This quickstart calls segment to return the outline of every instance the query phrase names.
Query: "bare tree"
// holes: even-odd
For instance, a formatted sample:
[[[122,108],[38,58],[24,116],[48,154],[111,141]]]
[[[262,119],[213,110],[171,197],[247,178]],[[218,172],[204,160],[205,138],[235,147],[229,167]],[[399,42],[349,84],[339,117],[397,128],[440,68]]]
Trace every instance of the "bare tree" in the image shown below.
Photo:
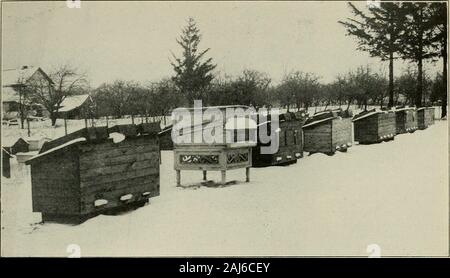
[[[26,89],[31,101],[41,104],[48,110],[53,126],[55,125],[58,114],[61,104],[67,96],[73,95],[83,90],[87,87],[87,80],[85,74],[81,74],[74,68],[68,65],[64,65],[55,69],[49,76],[53,82],[53,84],[43,79],[37,79],[29,80]]]

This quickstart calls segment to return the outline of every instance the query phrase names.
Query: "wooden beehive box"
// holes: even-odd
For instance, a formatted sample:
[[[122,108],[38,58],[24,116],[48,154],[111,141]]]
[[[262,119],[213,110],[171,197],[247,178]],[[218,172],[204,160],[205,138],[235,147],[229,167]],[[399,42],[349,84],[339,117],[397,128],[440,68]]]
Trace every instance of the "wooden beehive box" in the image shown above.
[[[29,149],[30,144],[25,140],[22,138],[18,138],[14,143],[7,145],[9,144],[5,142],[4,145],[5,150],[14,155],[17,153],[22,152],[27,152],[31,149]]]
[[[113,213],[121,210],[144,205],[150,197],[159,196],[159,147],[157,135],[158,130],[154,130],[151,124],[116,126],[109,129],[105,127],[91,128],[86,128],[44,144],[40,154],[25,162],[31,166],[33,212],[41,212],[43,221],[52,221],[66,223],[79,223],[95,215]],[[117,133],[121,133],[124,138],[120,143],[108,137]]]
[[[169,126],[165,128],[160,132],[158,134],[160,145],[160,149],[163,150],[173,150],[174,147],[173,142],[171,136],[172,126]]]
[[[395,110],[396,120],[396,134],[400,134],[410,132],[414,132],[418,127],[417,113],[415,109],[411,108],[400,108]]]
[[[185,109],[192,115],[200,111],[204,112],[210,109],[214,109],[223,115],[220,119],[212,121],[203,121],[198,124],[192,124],[187,126],[189,131],[178,130],[174,133],[180,132],[179,137],[190,138],[187,142],[174,141],[174,166],[177,176],[177,186],[181,186],[181,170],[198,170],[203,171],[203,180],[206,180],[207,171],[221,171],[221,184],[226,184],[226,171],[235,169],[246,168],[246,181],[249,181],[249,172],[252,165],[252,147],[256,145],[256,142],[250,139],[250,133],[256,135],[256,122],[250,119],[244,117],[232,118],[226,118],[227,110],[239,108],[246,109],[250,107],[242,106],[219,106],[215,107],[209,107]],[[222,140],[219,142],[207,142],[202,134],[216,128],[222,130]],[[242,139],[235,142],[228,142],[228,136],[235,135],[241,130],[245,135]],[[253,127],[245,128],[246,124],[242,125],[242,118],[248,124],[252,123]],[[200,138],[198,143],[194,138]],[[173,112],[177,113],[177,109]]]
[[[10,160],[12,156],[11,154],[2,147],[2,176],[6,178],[10,178],[11,176]]]
[[[304,142],[304,151],[311,153],[322,152],[320,153],[332,154],[336,151],[346,151],[352,144],[352,139],[351,118],[344,118],[338,115],[337,111],[327,111],[316,115],[308,119],[303,126]]]
[[[422,107],[417,109],[417,113],[418,129],[422,129],[421,130],[425,129],[429,126],[433,124],[434,124],[434,116],[435,112],[433,107]]]
[[[365,144],[378,143],[384,141],[393,140],[396,134],[396,114],[392,111],[381,111],[372,110],[368,111],[365,111],[357,115],[353,118],[354,128],[354,134],[355,140],[361,144]]]
[[[252,159],[253,166],[258,167],[277,165],[286,165],[296,163],[299,158],[303,157],[303,135],[302,126],[306,119],[306,115],[302,112],[291,113],[293,112],[289,112],[279,115],[278,130],[274,130],[278,135],[278,152],[271,154],[261,154],[261,147],[270,145],[270,143],[262,144],[260,138],[260,133],[261,129],[258,129],[258,141],[257,146],[254,147],[252,151],[253,158]],[[265,129],[269,135],[272,128],[269,114],[266,121],[262,122],[258,116],[258,127],[266,125]]]

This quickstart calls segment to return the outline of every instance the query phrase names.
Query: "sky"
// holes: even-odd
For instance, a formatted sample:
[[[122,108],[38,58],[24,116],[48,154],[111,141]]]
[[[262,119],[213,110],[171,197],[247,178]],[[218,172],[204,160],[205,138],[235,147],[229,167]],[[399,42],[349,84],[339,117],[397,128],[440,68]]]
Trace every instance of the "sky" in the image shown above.
[[[88,75],[92,87],[119,79],[142,82],[154,81],[174,75],[170,61],[172,54],[179,55],[182,49],[176,42],[187,19],[193,16],[202,34],[200,49],[210,48],[208,54],[217,65],[216,72],[236,76],[246,69],[253,69],[267,73],[276,85],[287,73],[297,70],[315,73],[321,77],[323,82],[330,82],[338,75],[362,65],[369,65],[387,74],[388,65],[357,50],[354,38],[347,36],[344,27],[337,22],[351,16],[346,2],[137,2],[81,2],[81,8],[69,8],[63,2],[16,2],[2,3],[2,69],[18,68],[23,65],[39,66],[49,72],[60,65],[69,64]],[[438,64],[427,64],[426,70],[432,75],[442,67]],[[397,74],[410,63],[398,61],[395,68]],[[357,4],[364,9],[365,1]]]

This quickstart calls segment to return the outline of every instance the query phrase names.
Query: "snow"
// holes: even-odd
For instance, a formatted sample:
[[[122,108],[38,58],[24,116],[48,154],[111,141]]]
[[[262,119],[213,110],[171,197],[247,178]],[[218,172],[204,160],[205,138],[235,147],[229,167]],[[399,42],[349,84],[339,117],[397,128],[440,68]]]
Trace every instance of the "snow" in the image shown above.
[[[356,115],[353,119],[352,122],[357,121],[371,116],[377,114],[384,114],[388,113],[388,111],[376,110],[372,112],[370,112],[368,113],[360,116]]]
[[[96,207],[98,207],[106,205],[108,202],[107,200],[103,199],[98,199],[94,201],[95,208]]]
[[[28,163],[29,162],[35,159],[46,155],[50,153],[54,152],[58,150],[74,144],[87,141],[86,140],[86,138],[82,137],[80,137],[67,142],[56,147],[50,149],[44,152],[39,154],[32,157],[33,158],[28,159]],[[35,153],[37,154],[37,152]]]
[[[11,159],[12,179],[2,179],[1,203],[2,207],[2,256],[68,256],[67,248],[71,243],[80,246],[80,256],[300,256],[304,255],[367,256],[368,245],[377,244],[381,249],[381,256],[415,255],[420,256],[448,256],[449,193],[448,188],[448,121],[438,121],[427,129],[396,136],[394,141],[371,145],[355,145],[346,152],[329,156],[322,154],[306,155],[295,164],[285,167],[251,168],[251,182],[245,183],[245,169],[240,169],[227,172],[227,179],[236,181],[221,187],[212,182],[203,187],[201,171],[181,171],[184,188],[177,187],[173,167],[173,152],[162,151],[160,196],[150,199],[150,204],[136,210],[115,216],[100,215],[76,226],[51,223],[40,224],[41,214],[32,212],[29,166],[20,165]],[[209,172],[208,178],[218,183],[221,179],[220,172]]]
[[[320,123],[328,121],[339,117],[335,117],[333,116],[331,117],[330,117],[323,119],[311,122],[307,124],[303,125],[303,129],[304,128],[316,125]]]
[[[60,106],[59,112],[68,112],[79,107],[80,106],[90,97],[88,94],[83,94],[85,95],[79,95],[69,96],[65,98],[62,102]]]
[[[131,194],[127,194],[120,197],[121,202],[122,201],[126,201],[132,199],[133,195]]]
[[[123,141],[124,139],[125,141],[125,135],[122,134],[117,132],[113,132],[109,134],[109,138],[112,138],[114,143],[119,143]]]

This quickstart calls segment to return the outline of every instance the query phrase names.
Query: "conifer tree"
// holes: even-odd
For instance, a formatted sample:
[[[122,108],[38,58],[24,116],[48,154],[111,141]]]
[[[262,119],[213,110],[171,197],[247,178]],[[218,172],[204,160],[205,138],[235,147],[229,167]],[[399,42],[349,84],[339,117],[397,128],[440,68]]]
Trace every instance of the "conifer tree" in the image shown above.
[[[213,70],[215,69],[216,65],[212,63],[212,58],[203,59],[206,53],[211,49],[208,48],[199,52],[198,46],[201,40],[201,36],[200,31],[197,27],[193,18],[189,18],[186,25],[183,29],[180,37],[176,42],[183,48],[182,56],[178,58],[173,54],[174,61],[171,63],[175,72],[175,76],[173,77],[173,81],[180,91],[186,98],[191,105],[195,99],[196,100],[203,99],[208,88],[214,78]]]
[[[400,8],[400,4],[393,2],[381,2],[379,6],[373,5],[369,6],[369,10],[367,14],[358,9],[351,3],[348,4],[356,19],[348,18],[347,21],[339,21],[347,30],[348,35],[356,37],[358,41],[358,49],[367,52],[373,57],[377,57],[384,61],[389,61],[389,85],[388,90],[389,100],[388,107],[394,106],[394,59],[399,58],[399,51],[401,47],[401,36],[403,32],[404,10]]]

